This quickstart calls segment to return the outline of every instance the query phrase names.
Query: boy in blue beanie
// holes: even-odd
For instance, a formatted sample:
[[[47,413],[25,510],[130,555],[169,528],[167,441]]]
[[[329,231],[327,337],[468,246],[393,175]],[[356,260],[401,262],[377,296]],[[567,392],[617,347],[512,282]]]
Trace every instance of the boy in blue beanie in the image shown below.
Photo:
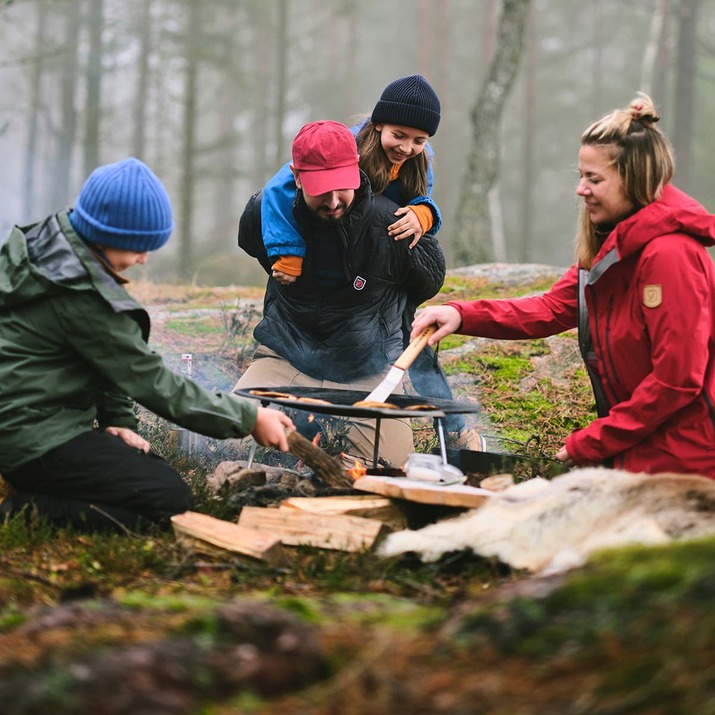
[[[145,263],[150,252],[166,244],[173,229],[172,209],[165,187],[146,165],[133,157],[96,169],[83,186],[74,208],[60,211],[29,227],[14,227],[0,244],[0,385],[0,472],[13,491],[0,505],[0,519],[30,507],[56,525],[91,530],[139,529],[151,523],[168,524],[168,517],[192,508],[192,493],[179,474],[151,450],[151,445],[136,432],[135,402],[189,430],[217,438],[240,438],[250,433],[261,444],[287,451],[286,429],[294,426],[284,413],[255,406],[226,394],[214,393],[171,371],[147,345],[150,323],[147,312],[126,291],[121,273],[133,265]]]

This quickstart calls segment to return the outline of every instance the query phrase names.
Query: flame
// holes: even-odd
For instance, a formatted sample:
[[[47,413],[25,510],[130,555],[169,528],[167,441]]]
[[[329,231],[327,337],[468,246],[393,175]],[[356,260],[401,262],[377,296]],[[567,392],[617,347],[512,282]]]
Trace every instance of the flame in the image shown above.
[[[313,414],[309,414],[308,419],[307,417],[308,423],[311,423],[315,418]]]
[[[359,461],[353,457],[354,462],[354,466],[350,469],[346,470],[348,475],[354,480],[356,480],[366,475],[367,471],[366,467]],[[348,456],[341,452],[341,457],[346,458]]]

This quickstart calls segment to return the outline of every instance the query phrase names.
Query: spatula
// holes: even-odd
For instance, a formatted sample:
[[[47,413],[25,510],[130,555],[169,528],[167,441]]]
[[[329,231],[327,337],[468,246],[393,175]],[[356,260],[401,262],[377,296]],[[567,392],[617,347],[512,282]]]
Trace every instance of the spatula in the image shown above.
[[[384,402],[390,394],[392,394],[401,383],[407,370],[426,345],[429,338],[437,329],[436,325],[432,324],[424,329],[417,337],[413,339],[397,360],[386,376],[374,390],[366,397],[366,401],[380,402]]]

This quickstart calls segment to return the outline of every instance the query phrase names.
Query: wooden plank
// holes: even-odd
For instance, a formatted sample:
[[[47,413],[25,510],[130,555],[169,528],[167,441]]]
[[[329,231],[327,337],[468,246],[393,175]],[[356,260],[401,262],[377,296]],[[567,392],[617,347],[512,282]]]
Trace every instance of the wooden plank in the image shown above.
[[[379,496],[363,495],[341,495],[339,496],[307,497],[291,497],[282,501],[282,506],[315,513],[346,513],[359,510],[388,506],[394,503],[388,498]]]
[[[279,538],[284,545],[308,545],[323,548],[347,551],[358,551],[370,548],[386,529],[385,524],[381,521],[354,516],[326,514],[321,515],[287,509],[252,507],[243,507],[239,519],[239,524],[261,531],[267,531]]]
[[[443,486],[427,482],[398,477],[382,477],[366,475],[356,480],[354,485],[355,489],[418,503],[467,508],[473,508],[481,506],[487,498],[495,494],[491,491],[479,488],[462,485],[451,485]]]
[[[277,566],[286,563],[285,553],[278,537],[239,524],[226,521],[192,511],[188,511],[171,517],[172,526],[177,537],[186,537],[207,543],[213,546]]]
[[[282,502],[280,509],[302,511],[317,514],[341,514],[376,519],[383,522],[392,529],[399,530],[406,527],[406,516],[401,507],[393,500],[386,497],[365,495],[357,496],[303,497],[291,497]]]

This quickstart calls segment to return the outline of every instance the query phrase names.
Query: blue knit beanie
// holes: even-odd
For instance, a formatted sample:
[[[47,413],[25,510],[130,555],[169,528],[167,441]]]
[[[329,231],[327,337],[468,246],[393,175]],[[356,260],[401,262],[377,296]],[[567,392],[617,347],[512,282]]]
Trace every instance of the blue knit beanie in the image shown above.
[[[371,122],[378,124],[391,124],[409,127],[425,131],[430,137],[436,133],[441,117],[441,108],[439,99],[433,89],[424,77],[419,74],[398,79],[389,84],[384,90],[372,113]]]
[[[167,242],[174,226],[170,201],[164,186],[147,165],[135,158],[128,158],[120,162],[99,167],[92,173],[83,186],[69,219],[77,234],[87,242],[118,249],[140,252],[157,250]]]

